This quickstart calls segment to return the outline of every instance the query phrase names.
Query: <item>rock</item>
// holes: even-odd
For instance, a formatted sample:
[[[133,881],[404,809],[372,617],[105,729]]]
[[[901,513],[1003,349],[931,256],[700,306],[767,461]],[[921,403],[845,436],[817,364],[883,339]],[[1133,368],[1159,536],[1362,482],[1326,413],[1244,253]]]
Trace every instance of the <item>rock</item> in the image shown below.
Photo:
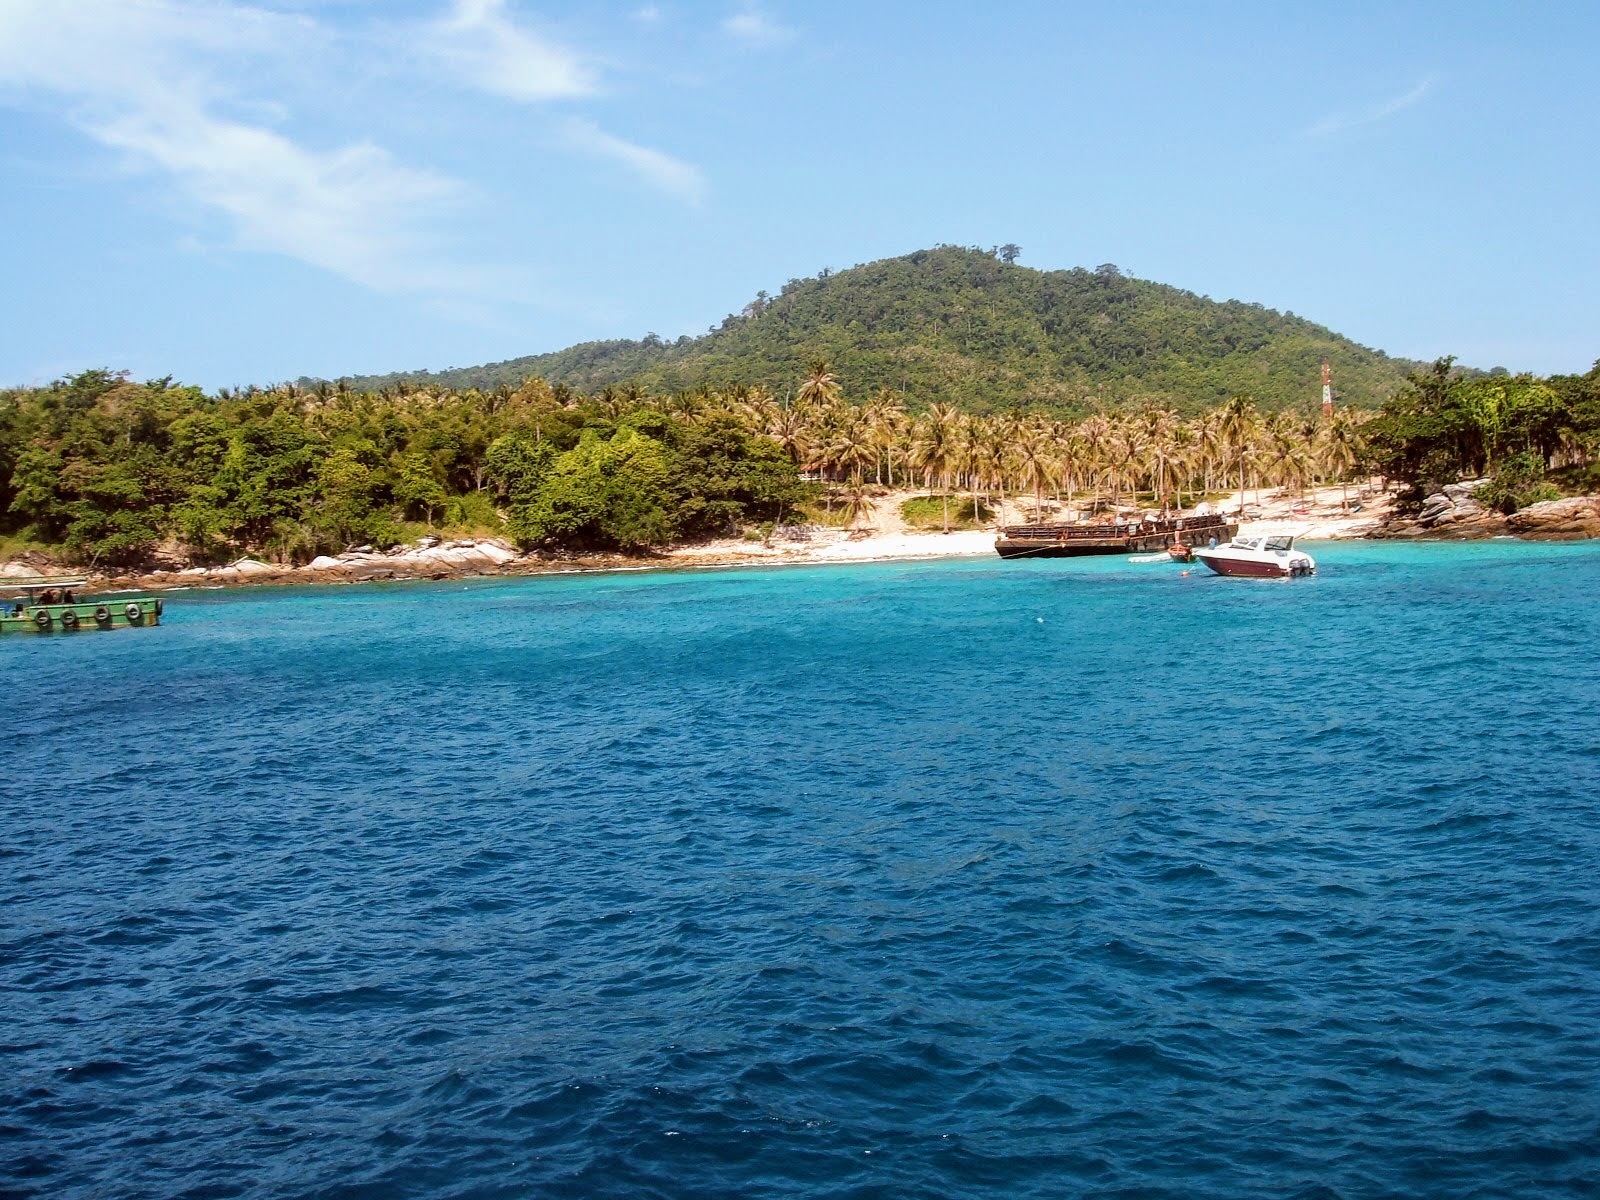
[[[16,578],[39,577],[43,574],[32,566],[21,560],[14,560],[0,563],[0,576]]]
[[[307,564],[307,569],[314,570],[336,570],[346,567],[347,563],[338,558],[323,555],[315,558]]]
[[[1443,495],[1449,498],[1451,502],[1459,506],[1463,500],[1467,500],[1478,490],[1491,482],[1487,477],[1473,480],[1466,480],[1446,485],[1441,490]]]
[[[500,565],[513,560],[520,556],[518,552],[508,544],[499,539],[488,539],[477,543],[476,550],[481,555]]]
[[[1422,526],[1426,528],[1452,524],[1464,520],[1475,520],[1486,515],[1485,511],[1474,497],[1475,492],[1489,482],[1486,478],[1449,483],[1425,499],[1415,519]]]
[[[280,573],[280,568],[269,565],[250,558],[242,558],[230,564],[227,570],[231,571],[242,577],[246,577]]]
[[[1439,492],[1428,496],[1424,501],[1417,515],[1417,520],[1424,525],[1435,523],[1441,518],[1454,512],[1454,503],[1445,493]]]
[[[1528,538],[1565,540],[1600,537],[1600,497],[1584,496],[1543,502],[1531,505],[1507,518],[1508,529],[1519,536]]]
[[[58,573],[59,569],[49,556],[39,551],[26,551],[15,555],[2,569],[7,576],[13,574],[27,576]]]

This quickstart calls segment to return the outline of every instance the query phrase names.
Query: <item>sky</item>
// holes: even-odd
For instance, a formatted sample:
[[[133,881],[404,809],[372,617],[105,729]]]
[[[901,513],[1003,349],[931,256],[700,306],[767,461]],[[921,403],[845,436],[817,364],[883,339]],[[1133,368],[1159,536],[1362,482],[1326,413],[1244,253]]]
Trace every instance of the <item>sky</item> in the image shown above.
[[[0,0],[0,385],[37,384],[92,366],[216,387],[493,362],[600,338],[697,335],[788,280],[940,244],[1021,246],[1021,263],[1046,270],[1112,263],[1139,277],[1297,313],[1390,354],[1544,373],[1586,371],[1600,355],[1600,6],[1592,3],[1138,3],[712,0],[708,3],[490,0]]]

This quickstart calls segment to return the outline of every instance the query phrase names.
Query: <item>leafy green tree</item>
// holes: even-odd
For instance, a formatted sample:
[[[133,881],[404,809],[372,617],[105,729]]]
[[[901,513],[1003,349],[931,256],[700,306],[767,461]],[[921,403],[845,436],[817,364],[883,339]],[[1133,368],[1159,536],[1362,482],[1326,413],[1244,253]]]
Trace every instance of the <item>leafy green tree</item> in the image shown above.
[[[41,447],[29,447],[18,456],[9,481],[9,490],[13,496],[8,511],[30,529],[42,541],[59,541],[75,517],[70,499],[62,494],[60,486],[64,460],[58,451]]]
[[[502,435],[490,444],[486,453],[487,478],[493,483],[500,498],[514,505],[525,506],[534,500],[557,455],[556,447],[550,442],[540,439],[536,433],[524,430]]]
[[[507,527],[521,544],[534,545],[552,541],[587,547],[634,550],[671,541],[678,534],[668,449],[659,442],[633,429],[623,427],[606,440],[593,433],[556,459],[530,502],[513,506]]]
[[[428,526],[432,527],[435,513],[443,508],[449,500],[448,493],[435,474],[429,461],[423,454],[413,452],[398,456],[395,462],[393,492],[395,499],[407,513],[421,511]]]

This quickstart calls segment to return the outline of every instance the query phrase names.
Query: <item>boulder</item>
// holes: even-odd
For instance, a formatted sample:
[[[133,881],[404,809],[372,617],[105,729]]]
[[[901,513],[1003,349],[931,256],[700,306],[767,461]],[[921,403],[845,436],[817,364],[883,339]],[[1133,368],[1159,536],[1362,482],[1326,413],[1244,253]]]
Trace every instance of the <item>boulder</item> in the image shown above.
[[[231,563],[227,569],[235,573],[242,578],[279,573],[281,569],[247,557]]]
[[[1429,495],[1424,501],[1417,515],[1417,520],[1424,525],[1436,522],[1441,518],[1454,513],[1454,504],[1450,497],[1442,492]]]
[[[307,564],[307,568],[313,570],[338,570],[346,567],[347,563],[339,558],[324,555],[320,555]]]
[[[1518,536],[1536,539],[1568,540],[1600,537],[1600,496],[1586,496],[1560,499],[1530,505],[1507,518],[1508,528]]]
[[[519,557],[518,552],[512,547],[501,539],[487,539],[476,543],[476,550],[480,555],[489,559],[498,565],[502,565]]]
[[[1448,484],[1426,498],[1416,517],[1416,521],[1425,528],[1447,525],[1463,520],[1473,520],[1485,516],[1485,511],[1475,498],[1476,491],[1488,483],[1488,479],[1474,479]]]
[[[1441,490],[1442,494],[1449,498],[1451,502],[1459,506],[1465,500],[1469,500],[1477,490],[1485,486],[1491,481],[1487,477],[1473,480],[1465,480],[1446,485]]]

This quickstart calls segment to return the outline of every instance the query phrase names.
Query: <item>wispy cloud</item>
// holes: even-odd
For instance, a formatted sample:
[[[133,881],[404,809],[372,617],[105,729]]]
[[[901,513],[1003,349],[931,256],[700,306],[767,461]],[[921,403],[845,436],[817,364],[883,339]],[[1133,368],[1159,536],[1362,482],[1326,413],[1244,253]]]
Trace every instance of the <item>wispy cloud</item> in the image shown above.
[[[1311,137],[1326,136],[1346,129],[1380,122],[1418,103],[1428,95],[1437,82],[1437,75],[1429,74],[1407,91],[1364,109],[1334,113],[1302,131],[1302,136]]]
[[[378,291],[416,294],[452,303],[522,295],[505,268],[474,265],[459,252],[460,212],[480,198],[462,182],[423,164],[406,162],[374,135],[374,109],[310,110],[306,97],[329,98],[313,79],[349,75],[395,49],[382,24],[356,24],[335,32],[311,16],[222,0],[0,0],[0,102],[48,108],[136,170],[159,173],[194,211],[224,218],[228,242],[240,249],[288,256]],[[576,100],[599,91],[595,72],[586,58],[515,23],[502,0],[452,0],[437,19],[410,28],[426,30],[428,51],[451,85],[527,105]],[[608,134],[588,121],[558,122],[559,142],[572,151],[620,163],[660,192],[694,204],[704,196],[707,182],[698,169],[667,154]],[[356,127],[354,133],[318,138],[295,124],[309,117]]]
[[[457,204],[465,190],[453,180],[401,164],[381,147],[362,143],[325,151],[310,150],[275,132],[190,110],[173,112],[139,111],[106,121],[85,123],[85,130],[105,144],[168,172],[195,200],[230,217],[241,248],[287,255],[377,290],[448,292],[466,289],[471,273],[443,259],[425,231],[426,218]]]
[[[516,101],[535,102],[586,96],[597,90],[593,72],[582,56],[515,23],[507,14],[505,0],[457,0],[446,17],[429,25],[424,45],[462,82]]]
[[[724,19],[721,24],[723,32],[736,39],[752,46],[766,47],[785,43],[795,36],[794,30],[776,21],[756,4],[746,4]]]
[[[563,131],[567,144],[573,148],[594,157],[617,162],[630,170],[656,189],[692,203],[698,203],[703,199],[707,189],[705,178],[697,168],[661,152],[632,143],[607,133],[588,121],[573,118],[564,124]]]
[[[286,255],[375,289],[446,295],[470,290],[483,280],[450,260],[428,231],[442,214],[456,207],[466,194],[461,184],[434,172],[406,165],[370,141],[319,149],[301,144],[265,123],[239,118],[240,111],[274,116],[274,105],[254,105],[223,73],[251,75],[241,68],[305,52],[319,28],[305,19],[224,3],[186,4],[169,0],[81,0],[69,6],[46,0],[11,0],[0,8],[0,81],[34,98],[55,98],[72,125],[139,168],[160,170],[194,204],[227,217],[234,241],[240,248]]]
[[[504,0],[456,0],[451,15],[431,27],[438,37],[429,39],[432,52],[450,65],[452,79],[459,85],[484,90],[514,101],[532,103],[583,97],[598,90],[588,65],[578,56],[515,25],[508,16]],[[558,126],[563,144],[582,153],[622,164],[658,191],[694,204],[703,199],[708,186],[700,170],[663,152],[609,134],[590,121],[571,117]],[[661,19],[661,11],[653,6],[636,11],[635,19],[647,24]]]

